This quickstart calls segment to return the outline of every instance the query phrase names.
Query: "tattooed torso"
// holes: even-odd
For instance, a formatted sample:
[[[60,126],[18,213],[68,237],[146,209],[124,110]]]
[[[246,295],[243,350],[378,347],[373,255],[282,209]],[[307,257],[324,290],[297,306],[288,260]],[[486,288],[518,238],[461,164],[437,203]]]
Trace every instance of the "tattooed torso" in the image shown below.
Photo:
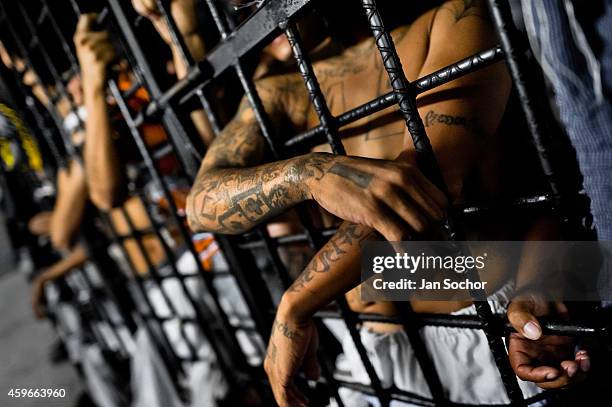
[[[256,167],[271,160],[269,152],[254,113],[244,100],[235,117],[210,146],[191,192],[192,199],[188,202],[190,224],[201,230],[212,230],[225,233],[239,233],[283,212],[294,203],[307,199],[299,183],[308,178],[321,177],[320,170],[329,171],[332,164],[323,163],[326,157],[317,157],[318,164],[278,162],[266,167]],[[386,93],[391,89],[378,51],[373,40],[369,38],[347,49],[336,48],[332,56],[313,58],[315,71],[332,114],[337,115]],[[312,107],[301,76],[296,73],[268,77],[258,81],[256,86],[273,128],[279,132],[271,137],[286,138],[318,124],[318,117]],[[386,109],[341,129],[346,150],[349,155],[374,158],[393,159],[402,151],[408,135],[405,124],[395,109]],[[393,30],[392,35],[409,81],[416,79],[428,54],[430,29],[436,12],[430,11],[410,25]],[[453,128],[463,127],[477,129],[475,117],[458,117],[432,109],[424,115],[425,125]],[[453,22],[476,16],[472,3],[454,1]],[[320,145],[314,151],[329,151],[327,145]],[[334,49],[334,44],[327,44],[327,52]],[[440,8],[437,13],[451,12]]]

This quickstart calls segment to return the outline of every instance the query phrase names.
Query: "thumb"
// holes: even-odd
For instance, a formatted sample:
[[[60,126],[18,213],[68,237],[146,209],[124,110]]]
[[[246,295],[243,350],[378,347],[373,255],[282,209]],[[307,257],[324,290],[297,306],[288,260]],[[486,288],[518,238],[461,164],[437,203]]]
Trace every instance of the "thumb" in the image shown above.
[[[82,14],[79,19],[77,24],[76,31],[79,32],[88,32],[92,30],[92,26],[95,21],[97,17],[97,13],[89,13],[85,14]]]
[[[536,340],[540,338],[542,334],[542,328],[534,315],[534,303],[531,301],[514,301],[509,305],[507,314],[508,318],[514,329],[526,338],[533,340]]]
[[[312,325],[311,330],[311,337],[303,362],[303,367],[306,378],[310,380],[315,380],[319,379],[320,375],[320,367],[317,359],[318,341],[318,334],[316,328]]]

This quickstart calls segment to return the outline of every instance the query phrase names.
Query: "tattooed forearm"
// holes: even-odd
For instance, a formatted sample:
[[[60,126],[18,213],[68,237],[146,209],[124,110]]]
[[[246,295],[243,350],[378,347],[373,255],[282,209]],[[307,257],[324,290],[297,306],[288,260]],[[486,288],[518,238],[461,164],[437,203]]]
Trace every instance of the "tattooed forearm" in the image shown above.
[[[291,340],[298,339],[300,336],[299,332],[295,330],[292,330],[286,323],[276,320],[275,320],[272,327],[272,334],[274,334],[274,332],[280,332],[282,335]]]
[[[374,237],[375,233],[373,230],[361,225],[345,222],[338,231],[330,240],[313,258],[305,269],[288,290],[292,292],[298,292],[307,286],[312,280],[316,273],[324,273],[329,272],[337,261],[354,247],[359,246],[361,242]]]
[[[335,156],[328,154],[311,154],[304,156],[251,168],[213,168],[201,171],[196,180],[189,196],[187,210],[190,227],[195,231],[205,230],[223,233],[241,233],[272,217],[276,216],[296,204],[310,198],[305,184],[308,179],[320,180],[324,176]]]

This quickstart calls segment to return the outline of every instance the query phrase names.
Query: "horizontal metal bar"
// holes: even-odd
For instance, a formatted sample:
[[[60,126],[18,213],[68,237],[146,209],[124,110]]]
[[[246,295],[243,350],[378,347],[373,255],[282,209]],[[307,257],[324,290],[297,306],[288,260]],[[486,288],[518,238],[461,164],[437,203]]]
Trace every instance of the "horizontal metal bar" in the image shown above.
[[[535,195],[518,198],[509,202],[492,202],[484,204],[465,204],[454,206],[453,211],[457,217],[471,217],[481,215],[485,213],[506,210],[533,210],[552,205],[552,197],[548,194],[537,194]],[[271,238],[273,244],[278,246],[308,242],[308,236],[304,233],[297,233],[276,238]],[[239,244],[240,249],[260,249],[265,247],[264,242],[261,241],[256,234],[249,234],[244,237],[249,241]],[[324,237],[331,237],[337,230],[337,228],[327,228],[317,231]],[[586,199],[586,195],[579,195],[582,199]]]
[[[607,334],[608,329],[583,323],[554,320],[543,318],[540,321],[544,334],[552,334],[568,336],[593,337],[599,337]],[[418,316],[422,327],[427,326],[439,326],[455,328],[474,329],[478,329],[482,330],[484,325],[480,318],[476,315],[427,314],[419,312]],[[401,324],[400,317],[388,316],[378,314],[358,313],[357,316],[360,321],[399,324]],[[510,323],[506,320],[506,316],[501,314],[495,314],[493,317],[499,325],[503,327],[504,331],[508,333],[515,332]],[[323,319],[340,319],[341,317],[338,311],[334,310],[326,310],[315,313],[315,317]]]
[[[416,94],[420,94],[439,86],[486,67],[503,60],[504,55],[500,45],[480,52],[418,79],[411,84],[415,88]],[[337,117],[337,124],[339,128],[347,125],[372,114],[392,106],[397,103],[396,93],[392,91],[365,103],[342,114]],[[287,140],[284,146],[289,147],[309,141],[310,141],[308,148],[326,141],[324,135],[325,131],[324,126],[320,125],[315,127]]]
[[[401,401],[412,405],[425,406],[435,406],[433,400],[427,398],[408,391],[404,391],[394,387],[386,390],[392,400]],[[352,382],[344,380],[338,377],[334,377],[339,386],[349,389],[354,390],[367,395],[376,396],[371,386],[356,382]],[[327,383],[322,378],[320,382]]]
[[[419,395],[406,391],[401,390],[396,387],[393,387],[387,390],[392,400],[401,401],[414,405],[423,406],[435,406],[434,401]],[[347,381],[339,377],[335,378],[335,379],[340,386],[349,389],[354,390],[367,395],[374,395],[374,393],[370,386],[360,383]],[[511,406],[508,404],[465,404],[449,402],[447,405],[450,407],[472,407],[476,406],[485,407],[494,407]],[[548,390],[526,399],[527,404],[529,405],[548,398],[550,394],[556,392],[553,390]],[[323,379],[318,380],[323,383],[327,382]]]
[[[238,60],[257,47],[281,32],[279,26],[284,21],[293,17],[305,8],[313,0],[277,0],[269,2],[254,13],[248,20],[243,23],[208,53],[206,58],[192,67],[184,78],[177,82],[157,99],[151,102],[144,112],[145,116],[149,117],[158,113],[170,103],[182,99],[187,99],[201,87],[205,85],[213,79],[218,77],[226,70],[235,65]]]

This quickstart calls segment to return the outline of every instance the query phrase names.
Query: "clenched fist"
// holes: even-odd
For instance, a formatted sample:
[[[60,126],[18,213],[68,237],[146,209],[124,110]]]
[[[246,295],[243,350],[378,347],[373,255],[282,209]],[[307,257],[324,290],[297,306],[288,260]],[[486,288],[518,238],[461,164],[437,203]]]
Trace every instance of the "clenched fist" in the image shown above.
[[[104,88],[106,84],[108,66],[116,58],[116,53],[113,45],[110,41],[108,32],[104,31],[93,31],[93,25],[96,18],[96,14],[84,14],[79,19],[74,37],[74,42],[81,70],[81,74],[84,87]]]
[[[170,5],[171,12],[180,34],[185,38],[198,34],[198,27],[196,13],[196,0],[171,0]],[[172,41],[167,25],[158,6],[157,0],[132,0],[133,7],[139,14],[149,19],[162,38],[167,44],[171,45]]]

